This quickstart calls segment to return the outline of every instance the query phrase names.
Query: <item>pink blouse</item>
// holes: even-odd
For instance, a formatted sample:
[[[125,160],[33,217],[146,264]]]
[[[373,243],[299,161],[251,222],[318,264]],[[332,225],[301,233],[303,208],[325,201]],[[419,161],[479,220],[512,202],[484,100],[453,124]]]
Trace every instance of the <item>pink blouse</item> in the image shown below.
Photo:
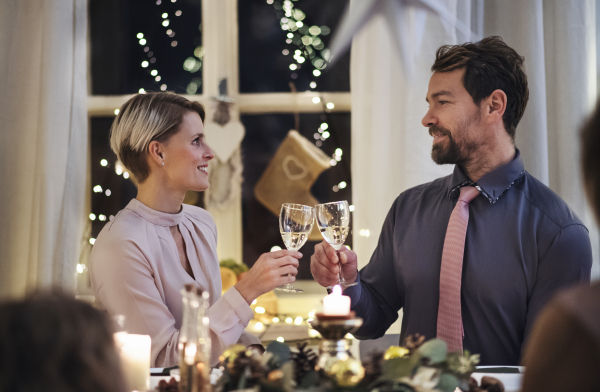
[[[210,293],[210,307],[207,314],[210,320],[212,344],[211,367],[218,363],[218,357],[227,346],[238,342],[245,345],[260,344],[259,339],[245,332],[244,328],[253,317],[253,312],[246,301],[234,286],[221,297],[221,282],[219,264],[216,252],[217,235],[214,221],[208,212],[200,208],[184,204],[180,213],[170,214],[154,210],[134,199],[106,225],[95,242],[90,258],[90,272],[92,287],[96,298],[111,316],[119,314],[125,315],[126,330],[130,333],[150,335],[152,340],[152,367],[167,367],[178,365],[178,340],[182,319],[182,300],[180,291],[185,284],[192,284]],[[177,246],[170,232],[170,226],[178,226],[184,240],[187,254],[195,279],[186,272],[180,262]]]

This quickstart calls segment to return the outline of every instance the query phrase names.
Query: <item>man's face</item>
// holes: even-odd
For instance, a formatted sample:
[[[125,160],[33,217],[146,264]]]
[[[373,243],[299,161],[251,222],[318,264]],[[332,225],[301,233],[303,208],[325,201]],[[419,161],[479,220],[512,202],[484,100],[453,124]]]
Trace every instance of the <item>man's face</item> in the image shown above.
[[[443,73],[435,72],[430,79],[426,100],[429,104],[429,109],[422,121],[423,126],[428,127],[430,135],[434,137],[432,149],[432,159],[438,164],[461,164],[471,159],[485,141],[484,132],[482,128],[480,108],[474,102],[472,98],[463,85],[462,79],[465,69],[459,69]]]

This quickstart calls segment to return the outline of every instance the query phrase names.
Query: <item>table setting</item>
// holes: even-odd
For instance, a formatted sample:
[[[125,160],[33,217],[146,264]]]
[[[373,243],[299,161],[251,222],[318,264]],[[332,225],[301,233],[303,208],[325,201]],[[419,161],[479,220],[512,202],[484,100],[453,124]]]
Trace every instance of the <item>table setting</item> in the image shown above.
[[[171,368],[150,368],[150,337],[117,332],[115,338],[126,378],[132,390],[150,390],[168,392],[207,392],[213,390],[217,392],[245,391],[284,392],[309,390],[313,392],[448,392],[519,391],[524,367],[477,367],[480,355],[467,352],[450,352],[445,342],[439,339],[427,339],[417,334],[406,337],[405,346],[390,346],[386,350],[372,353],[362,362],[351,355],[348,336],[361,327],[364,321],[351,310],[351,298],[343,294],[343,289],[357,283],[345,281],[340,268],[339,283],[328,288],[329,294],[322,299],[322,311],[315,313],[308,323],[318,338],[318,348],[308,346],[308,341],[295,342],[295,348],[291,342],[271,341],[264,352],[241,345],[235,345],[225,350],[219,358],[219,364],[211,369],[208,359],[210,355],[209,319],[205,315],[208,304],[207,293],[187,285],[181,292],[184,310],[179,342],[179,366]],[[315,221],[324,239],[338,252],[349,233],[350,210],[346,200],[310,206],[287,203],[282,205],[278,224],[284,244],[289,250],[299,250],[307,240]],[[287,284],[275,289],[289,293],[301,293],[303,289]]]

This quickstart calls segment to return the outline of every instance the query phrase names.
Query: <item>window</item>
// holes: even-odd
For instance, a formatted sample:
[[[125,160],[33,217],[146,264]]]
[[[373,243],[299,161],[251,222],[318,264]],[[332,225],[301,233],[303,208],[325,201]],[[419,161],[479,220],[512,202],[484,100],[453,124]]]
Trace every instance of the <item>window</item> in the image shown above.
[[[321,174],[310,191],[321,201],[346,199],[351,203],[349,54],[330,71],[319,62],[312,64],[313,58],[327,56],[326,46],[349,0],[333,0],[326,2],[318,0],[202,0],[90,0],[91,88],[88,104],[91,138],[91,185],[100,191],[92,193],[89,237],[94,238],[108,220],[100,220],[100,214],[107,218],[121,209],[136,195],[135,186],[116,165],[116,158],[108,146],[108,133],[116,110],[133,94],[143,89],[157,91],[166,84],[166,90],[184,94],[204,104],[209,112],[212,108],[211,96],[217,95],[219,81],[227,77],[230,96],[234,99],[246,132],[242,145],[244,180],[240,205],[241,217],[238,236],[219,234],[219,242],[229,248],[237,248],[245,263],[251,266],[260,253],[270,250],[269,244],[282,246],[276,217],[253,199],[252,192],[254,185],[288,131],[296,127],[296,115],[299,119],[301,134],[316,144],[335,161],[338,147],[343,152],[335,166]],[[294,38],[288,38],[289,30],[282,30],[283,19],[290,4],[295,16],[301,16],[296,10],[302,10],[307,27],[318,26],[320,31],[296,28]],[[89,283],[83,272],[80,284],[80,293],[89,292]],[[304,261],[299,277],[310,279],[309,265]],[[311,59],[307,49],[309,40],[301,41],[305,35],[312,39],[314,55]],[[257,227],[263,227],[267,228],[264,239],[256,240]],[[300,50],[306,57],[303,62],[295,50]],[[318,129],[326,121],[330,130]],[[201,196],[192,204],[203,205]],[[306,259],[313,251],[306,249]],[[292,93],[290,81],[297,91]],[[292,70],[291,64],[301,67]]]

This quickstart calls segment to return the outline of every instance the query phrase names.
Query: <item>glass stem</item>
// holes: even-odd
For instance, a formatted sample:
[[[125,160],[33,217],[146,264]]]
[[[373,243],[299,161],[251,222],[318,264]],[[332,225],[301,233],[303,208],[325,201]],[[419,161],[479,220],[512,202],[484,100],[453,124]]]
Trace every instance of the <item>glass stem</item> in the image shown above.
[[[343,273],[343,266],[341,260],[340,253],[339,255],[339,250],[336,250],[338,258],[339,266],[339,283],[342,287],[343,289],[346,284],[346,282]]]

